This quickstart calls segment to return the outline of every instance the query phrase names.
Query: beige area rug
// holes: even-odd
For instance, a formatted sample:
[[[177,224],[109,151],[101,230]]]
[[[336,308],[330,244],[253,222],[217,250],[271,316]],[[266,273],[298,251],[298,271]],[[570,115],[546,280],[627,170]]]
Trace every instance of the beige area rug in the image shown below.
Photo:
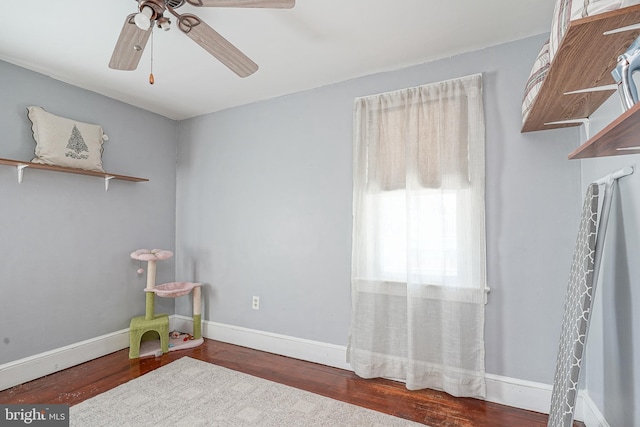
[[[253,426],[281,427],[286,426],[306,427],[310,426],[415,427],[423,425],[256,377],[188,357],[184,357],[70,408],[70,425],[78,427],[105,426],[123,427],[170,426],[191,427],[230,426],[234,427]]]

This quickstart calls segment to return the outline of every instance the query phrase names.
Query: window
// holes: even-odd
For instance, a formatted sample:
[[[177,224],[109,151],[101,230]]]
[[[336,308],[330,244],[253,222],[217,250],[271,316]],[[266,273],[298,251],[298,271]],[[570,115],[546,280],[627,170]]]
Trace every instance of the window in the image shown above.
[[[379,235],[379,243],[371,256],[377,258],[380,269],[378,273],[380,279],[387,281],[406,282],[408,273],[413,275],[415,280],[424,284],[443,285],[442,276],[452,280],[458,276],[458,257],[463,253],[463,247],[458,240],[458,230],[462,224],[458,224],[457,205],[457,192],[449,191],[442,193],[437,190],[419,190],[408,207],[406,190],[395,190],[368,196],[370,205],[378,205],[379,211],[370,227],[373,233]],[[407,233],[407,216],[416,217],[415,233]],[[410,263],[407,257],[409,253],[425,262]],[[411,264],[416,265],[415,269],[408,269]]]
[[[482,76],[477,75],[356,99],[354,112],[352,298],[352,308],[348,350],[348,361],[358,375],[368,378],[381,376],[405,379],[408,389],[438,388],[456,396],[484,396],[486,392],[484,373],[485,238],[484,215],[484,126],[482,102]]]
[[[361,145],[353,149],[359,163],[354,167],[355,234],[356,243],[354,271],[359,278],[375,282],[406,283],[451,288],[467,289],[485,287],[484,222],[484,144],[477,142],[478,136],[483,137],[484,128],[475,121],[475,112],[481,93],[458,82],[444,82],[445,88],[430,85],[387,94],[363,98],[356,101],[356,142]]]

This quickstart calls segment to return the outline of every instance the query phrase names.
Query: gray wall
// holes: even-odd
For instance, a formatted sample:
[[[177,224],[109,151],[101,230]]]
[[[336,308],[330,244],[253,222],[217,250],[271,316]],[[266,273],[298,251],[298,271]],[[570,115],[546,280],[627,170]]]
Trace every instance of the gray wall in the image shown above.
[[[486,327],[487,372],[551,384],[567,278],[585,184],[593,177],[629,163],[635,156],[583,161],[584,177],[580,179],[581,162],[565,160],[567,155],[581,142],[577,128],[520,134],[520,101],[531,64],[545,37],[540,36],[406,69],[374,75],[180,122],[176,122],[0,61],[0,119],[4,129],[0,157],[30,160],[34,146],[25,107],[40,104],[54,113],[102,125],[111,138],[104,150],[104,167],[111,172],[150,178],[148,184],[113,181],[107,194],[99,178],[32,170],[25,171],[24,183],[17,185],[15,168],[0,165],[0,289],[0,364],[128,327],[129,317],[144,312],[144,277],[134,273],[138,266],[127,254],[140,247],[175,248],[176,260],[158,263],[158,281],[197,280],[205,283],[205,319],[212,321],[341,345],[346,345],[350,304],[352,104],[355,97],[483,72],[487,129],[487,228],[489,296]],[[603,308],[595,311],[587,365],[589,391],[610,419],[637,422],[638,415],[620,411],[618,405],[632,406],[639,384],[632,345],[638,342],[638,328],[633,329],[633,308],[638,306],[638,294],[630,284],[636,266],[622,252],[637,253],[637,199],[629,189],[638,185],[639,174],[621,181],[621,197],[614,209],[603,274],[616,282],[616,288],[601,286]],[[251,295],[261,296],[261,310],[250,309]],[[190,314],[188,303],[178,302],[177,313]],[[158,309],[173,313],[171,300],[163,301]]]
[[[352,110],[353,98],[483,72],[487,138],[487,227],[489,299],[486,322],[487,372],[545,383],[552,383],[566,286],[581,208],[580,163],[567,161],[567,155],[580,143],[577,129],[520,134],[520,105],[525,82],[544,37],[540,36],[431,63],[370,76],[183,121],[179,125],[177,185],[177,278],[205,282],[205,318],[212,321],[345,346],[349,324],[350,286],[352,153]],[[251,310],[251,295],[261,296],[260,311]],[[179,302],[176,311],[189,316],[188,305]]]
[[[145,184],[111,180],[110,190],[105,192],[102,178],[26,169],[22,185],[17,183],[16,168],[0,165],[0,364],[116,331],[128,327],[130,317],[144,313],[144,297],[145,275],[137,276],[138,263],[129,258],[129,252],[144,247],[159,247],[173,250],[175,242],[175,202],[176,122],[100,95],[77,88],[4,62],[0,62],[0,122],[2,129],[0,157],[21,160],[31,160],[35,145],[26,111],[28,105],[38,105],[55,114],[102,125],[110,139],[105,145],[103,163],[107,172],[149,178]],[[174,280],[175,260],[158,263],[158,282]],[[173,314],[173,301],[166,300],[158,304],[160,310]]]
[[[640,252],[640,156],[635,154],[582,160],[582,188],[597,179],[623,167],[634,166],[636,171],[633,175],[618,180],[618,187],[613,200],[602,260],[601,272],[596,293],[587,346],[585,373],[588,392],[611,426],[640,427],[640,407],[637,403],[640,396],[640,306],[640,265],[634,257]],[[616,93],[591,118],[592,135],[622,113],[621,103]]]

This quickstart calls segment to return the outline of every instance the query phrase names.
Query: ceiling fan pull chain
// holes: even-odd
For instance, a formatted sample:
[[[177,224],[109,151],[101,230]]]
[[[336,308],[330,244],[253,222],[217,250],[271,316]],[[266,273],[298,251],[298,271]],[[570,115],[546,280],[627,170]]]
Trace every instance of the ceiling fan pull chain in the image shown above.
[[[153,60],[154,46],[154,42],[153,25],[151,28],[151,42],[150,63],[150,69],[149,82],[152,86],[153,85],[155,81],[153,73]]]

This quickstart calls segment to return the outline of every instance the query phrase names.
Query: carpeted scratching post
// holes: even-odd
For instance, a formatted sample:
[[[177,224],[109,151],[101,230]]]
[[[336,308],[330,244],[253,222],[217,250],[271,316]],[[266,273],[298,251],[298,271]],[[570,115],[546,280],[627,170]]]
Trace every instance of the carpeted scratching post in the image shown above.
[[[195,347],[203,343],[201,328],[201,284],[189,282],[172,282],[155,286],[156,278],[156,261],[172,258],[173,252],[157,249],[150,250],[141,249],[131,253],[131,258],[148,263],[146,288],[144,290],[146,294],[145,315],[132,318],[130,324],[130,345],[129,358],[135,358],[165,353],[176,350]],[[174,332],[170,333],[168,314],[155,314],[155,296],[167,298],[174,298],[188,294],[193,291],[193,334]],[[143,341],[143,336],[148,332],[154,332],[158,334],[160,344],[158,348],[157,341]]]
[[[156,261],[172,258],[173,252],[155,249],[151,251],[143,249],[136,251],[131,254],[131,258],[141,261],[147,261],[147,282],[145,290],[146,294],[145,315],[132,318],[130,322],[130,345],[129,358],[138,358],[140,355],[140,347],[143,335],[148,332],[153,332],[157,333],[160,344],[160,349],[162,353],[167,353],[169,348],[169,320],[167,314],[155,315],[154,309],[155,295],[152,291],[155,289],[156,273]]]

